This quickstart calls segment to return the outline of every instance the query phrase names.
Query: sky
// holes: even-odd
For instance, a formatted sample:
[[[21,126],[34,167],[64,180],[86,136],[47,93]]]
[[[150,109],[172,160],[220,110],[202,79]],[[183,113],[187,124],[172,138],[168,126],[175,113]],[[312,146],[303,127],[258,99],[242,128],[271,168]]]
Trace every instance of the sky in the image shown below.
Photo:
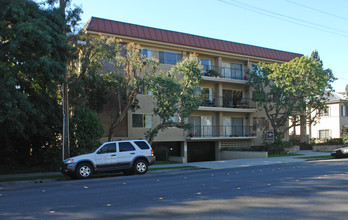
[[[310,56],[312,51],[317,50],[326,68],[330,68],[337,79],[332,85],[336,92],[344,92],[348,81],[348,0],[220,0],[103,0],[71,0],[73,5],[80,6],[83,11],[81,25],[82,27],[92,16],[102,18],[151,27],[180,32],[229,41],[292,52]]]

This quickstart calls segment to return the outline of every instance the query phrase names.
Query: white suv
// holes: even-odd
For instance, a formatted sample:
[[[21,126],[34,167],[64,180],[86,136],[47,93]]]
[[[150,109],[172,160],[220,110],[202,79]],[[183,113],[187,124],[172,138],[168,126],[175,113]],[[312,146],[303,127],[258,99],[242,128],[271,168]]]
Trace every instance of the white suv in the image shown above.
[[[64,175],[68,175],[72,177],[83,178],[89,178],[93,174],[98,172],[117,171],[122,171],[126,174],[144,174],[148,171],[148,166],[154,164],[155,158],[152,148],[145,140],[125,140],[121,141],[107,142],[103,144],[93,153],[81,155],[64,160],[60,170]]]

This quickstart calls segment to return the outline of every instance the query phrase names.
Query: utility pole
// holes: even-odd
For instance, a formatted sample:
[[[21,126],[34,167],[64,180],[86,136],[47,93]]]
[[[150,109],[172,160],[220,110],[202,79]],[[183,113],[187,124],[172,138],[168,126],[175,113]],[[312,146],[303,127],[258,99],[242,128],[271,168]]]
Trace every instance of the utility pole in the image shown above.
[[[69,140],[69,115],[68,94],[68,87],[67,66],[67,61],[65,58],[63,61],[65,64],[65,69],[63,75],[64,81],[62,85],[62,95],[63,103],[62,101],[63,107],[63,123],[62,146],[62,160],[63,160],[70,157]],[[66,0],[61,0],[59,1],[60,5],[60,14],[62,18],[62,30],[65,35],[65,18]]]

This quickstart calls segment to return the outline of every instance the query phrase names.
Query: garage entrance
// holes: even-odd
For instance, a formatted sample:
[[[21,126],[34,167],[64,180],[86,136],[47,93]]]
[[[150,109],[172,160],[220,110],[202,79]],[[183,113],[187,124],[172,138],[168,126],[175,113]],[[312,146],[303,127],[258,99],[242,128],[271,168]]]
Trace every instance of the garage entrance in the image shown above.
[[[188,162],[192,162],[209,161],[215,161],[215,142],[189,142],[187,143],[188,155]]]

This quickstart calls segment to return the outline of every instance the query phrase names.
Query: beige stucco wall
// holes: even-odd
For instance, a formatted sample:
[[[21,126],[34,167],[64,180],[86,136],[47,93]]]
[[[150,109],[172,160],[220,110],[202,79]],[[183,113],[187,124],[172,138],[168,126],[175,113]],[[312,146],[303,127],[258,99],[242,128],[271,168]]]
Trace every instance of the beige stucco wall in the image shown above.
[[[184,56],[194,51],[199,57],[211,60],[211,65],[222,67],[222,62],[242,63],[244,74],[247,70],[247,68],[251,66],[251,63],[256,63],[262,59],[258,58],[244,57],[242,58],[237,55],[231,54],[226,54],[222,55],[216,52],[210,51],[204,51],[197,48],[194,50],[185,48],[181,48],[178,46],[159,44],[155,42],[143,42],[140,38],[134,42],[136,43],[140,43],[142,48],[152,49],[153,53],[153,57],[159,59],[159,50],[183,53]],[[114,139],[132,139],[145,138],[144,133],[149,130],[146,128],[132,128],[132,114],[153,114],[154,101],[151,95],[138,95],[138,97],[140,108],[133,112],[129,112],[127,117],[114,133]],[[243,118],[243,126],[252,126],[252,117],[264,117],[264,113],[258,110],[250,111],[250,109],[245,110],[241,109],[234,110],[228,109],[221,111],[217,109],[214,109],[210,111],[197,111],[192,114],[194,116],[209,116],[213,117],[213,126],[222,126],[223,117],[238,117]],[[203,80],[200,87],[213,88],[213,97],[222,97],[223,89],[243,91],[243,98],[252,98],[252,88],[246,84],[246,80],[236,80],[216,78],[209,77]],[[180,141],[185,142],[187,133],[181,129],[173,128],[169,128],[164,131],[161,131],[155,139],[155,141]],[[100,115],[104,126],[110,124],[110,114],[115,110],[115,101],[113,104],[108,107],[109,110]],[[262,132],[258,131],[255,135],[259,136],[255,139],[252,139],[252,145],[263,145]],[[170,70],[171,65],[164,64],[160,64],[161,70],[165,72]],[[153,126],[156,126],[161,120],[155,115],[153,118]],[[123,42],[129,42],[126,38]]]
[[[251,158],[267,158],[268,156],[268,152],[258,152],[240,151],[220,151],[220,160],[229,160],[234,159]]]

